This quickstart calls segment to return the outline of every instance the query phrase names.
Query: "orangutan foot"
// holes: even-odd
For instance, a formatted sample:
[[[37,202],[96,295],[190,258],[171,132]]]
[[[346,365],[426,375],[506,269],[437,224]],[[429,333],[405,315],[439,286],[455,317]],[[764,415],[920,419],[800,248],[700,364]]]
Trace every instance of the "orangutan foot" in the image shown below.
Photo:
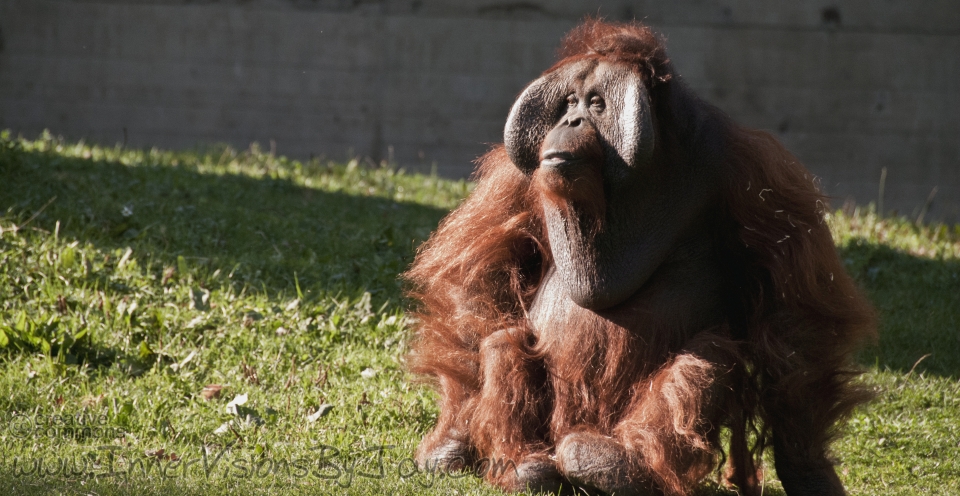
[[[439,471],[446,473],[472,469],[475,461],[474,451],[468,443],[462,440],[450,437],[445,437],[428,449],[421,445],[415,456],[416,465],[420,470],[430,472]]]
[[[501,485],[506,491],[525,491],[535,494],[541,493],[560,494],[573,494],[570,490],[571,486],[563,477],[557,467],[555,462],[545,455],[538,454],[525,457],[522,462],[514,467],[512,463],[499,467],[503,474],[491,474],[496,477],[500,475]]]
[[[631,480],[629,460],[625,449],[612,438],[595,434],[581,432],[566,435],[556,449],[557,466],[562,474],[575,486],[588,490],[599,490],[608,495],[625,496],[641,496],[655,493],[644,484]]]

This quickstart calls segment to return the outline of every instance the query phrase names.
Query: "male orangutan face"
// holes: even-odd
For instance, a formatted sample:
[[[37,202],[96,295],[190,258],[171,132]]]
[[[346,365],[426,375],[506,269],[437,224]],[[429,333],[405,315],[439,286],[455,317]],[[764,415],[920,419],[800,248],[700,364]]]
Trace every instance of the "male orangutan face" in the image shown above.
[[[514,104],[505,128],[505,146],[513,164],[532,176],[543,200],[544,217],[551,251],[570,298],[584,308],[601,309],[616,305],[638,290],[667,254],[685,226],[684,220],[705,205],[715,184],[695,180],[697,175],[681,168],[657,168],[654,158],[656,135],[648,90],[637,70],[625,64],[588,58],[562,65],[530,84]]]

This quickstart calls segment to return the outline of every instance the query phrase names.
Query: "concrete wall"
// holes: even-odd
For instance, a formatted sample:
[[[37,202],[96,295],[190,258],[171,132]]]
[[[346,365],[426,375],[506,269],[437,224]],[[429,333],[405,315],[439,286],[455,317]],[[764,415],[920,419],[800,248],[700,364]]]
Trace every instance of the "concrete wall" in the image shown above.
[[[882,168],[887,168],[885,206],[907,214],[918,213],[934,187],[938,187],[928,218],[960,219],[960,3],[956,0],[804,0],[758,3],[747,0],[529,1],[487,0],[0,0],[0,126],[31,136],[45,128],[67,137],[140,146],[179,147],[226,141],[242,148],[252,141],[276,142],[277,152],[305,158],[311,154],[340,159],[352,154],[393,159],[409,167],[436,165],[443,175],[466,175],[489,143],[502,141],[503,122],[512,101],[524,85],[552,63],[560,37],[585,14],[598,12],[613,20],[641,18],[665,34],[674,64],[690,85],[741,122],[775,132],[822,179],[825,189],[840,200],[875,201]]]

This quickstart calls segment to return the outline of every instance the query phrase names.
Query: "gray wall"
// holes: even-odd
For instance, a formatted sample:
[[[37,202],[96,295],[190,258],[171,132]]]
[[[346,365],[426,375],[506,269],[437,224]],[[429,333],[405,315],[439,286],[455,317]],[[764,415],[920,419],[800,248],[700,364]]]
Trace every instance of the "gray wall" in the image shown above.
[[[861,203],[876,201],[881,169],[887,168],[885,206],[916,216],[934,187],[938,188],[928,218],[960,219],[960,3],[956,0],[804,0],[762,3],[745,0],[534,1],[399,0],[0,0],[0,126],[32,136],[45,128],[67,137],[140,146],[180,147],[223,141],[239,146],[275,140],[277,152],[304,158],[312,154],[339,159],[355,154],[394,160],[410,168],[435,166],[444,175],[465,175],[489,143],[499,142],[508,107],[524,85],[552,63],[560,37],[585,14],[598,12],[614,20],[641,18],[665,34],[674,64],[692,87],[743,123],[773,131],[818,175],[837,206],[849,197]]]

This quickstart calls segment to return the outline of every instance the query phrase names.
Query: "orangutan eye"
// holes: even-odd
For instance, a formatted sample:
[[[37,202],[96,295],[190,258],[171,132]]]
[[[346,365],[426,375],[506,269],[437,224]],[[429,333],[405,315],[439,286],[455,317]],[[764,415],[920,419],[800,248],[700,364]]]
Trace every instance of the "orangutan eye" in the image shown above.
[[[602,97],[598,96],[599,95],[595,95],[590,99],[590,104],[593,109],[597,111],[602,111],[605,107],[605,103]]]
[[[568,106],[569,107],[573,107],[577,105],[578,101],[575,95],[571,94],[566,99]]]

